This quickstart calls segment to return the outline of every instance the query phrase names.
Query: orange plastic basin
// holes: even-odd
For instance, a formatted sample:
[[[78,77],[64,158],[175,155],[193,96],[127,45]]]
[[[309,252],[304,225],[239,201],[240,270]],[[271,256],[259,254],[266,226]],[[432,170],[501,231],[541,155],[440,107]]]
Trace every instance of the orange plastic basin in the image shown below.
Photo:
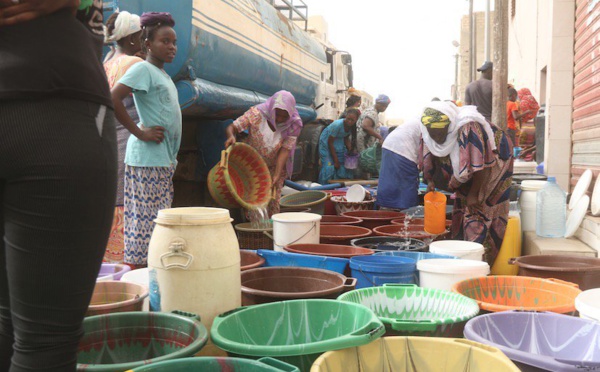
[[[581,291],[576,284],[556,279],[546,279],[522,276],[490,276],[470,279],[459,282],[454,285],[451,290],[476,300],[483,311],[494,312],[513,310],[548,311],[564,314],[573,314],[576,310],[574,304],[575,299]]]

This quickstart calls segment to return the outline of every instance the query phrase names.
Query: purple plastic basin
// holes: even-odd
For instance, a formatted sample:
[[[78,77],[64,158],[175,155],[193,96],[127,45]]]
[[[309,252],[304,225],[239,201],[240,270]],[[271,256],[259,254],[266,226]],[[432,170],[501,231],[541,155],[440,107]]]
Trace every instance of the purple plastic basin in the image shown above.
[[[121,279],[122,275],[130,270],[130,266],[123,264],[112,264],[102,263],[100,271],[98,274],[97,281],[117,280],[117,281]]]
[[[600,348],[597,341],[600,334],[600,323],[575,317],[549,312],[506,311],[482,315],[469,320],[465,326],[464,335],[467,339],[475,341],[498,348],[525,371],[534,370],[529,367],[559,372],[566,371],[576,371],[595,370],[600,368]]]

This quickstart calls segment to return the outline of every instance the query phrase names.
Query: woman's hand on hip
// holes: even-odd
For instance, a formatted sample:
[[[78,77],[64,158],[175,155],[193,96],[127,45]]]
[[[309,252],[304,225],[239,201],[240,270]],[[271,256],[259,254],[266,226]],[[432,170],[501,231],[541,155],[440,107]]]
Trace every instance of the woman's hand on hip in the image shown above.
[[[65,8],[70,8],[75,13],[80,4],[81,0],[0,0],[0,26],[8,26],[26,22],[48,15]]]
[[[139,139],[145,142],[151,142],[149,141],[155,142],[159,144],[164,140],[164,136],[165,128],[161,126],[146,127],[142,124],[140,128],[141,132]]]

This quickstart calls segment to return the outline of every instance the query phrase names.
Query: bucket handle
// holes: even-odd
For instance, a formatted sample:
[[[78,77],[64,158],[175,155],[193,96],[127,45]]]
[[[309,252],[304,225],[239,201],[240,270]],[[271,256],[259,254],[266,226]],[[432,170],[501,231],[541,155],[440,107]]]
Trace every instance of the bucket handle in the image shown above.
[[[194,257],[190,254],[184,251],[186,244],[185,240],[178,238],[173,240],[169,246],[169,252],[165,253],[160,256],[160,261],[162,265],[165,270],[169,270],[174,268],[187,269],[193,263]],[[165,260],[171,257],[180,257],[188,259],[186,263],[179,263],[175,262],[171,263],[166,263]]]
[[[350,334],[350,336],[355,337],[363,337],[369,340],[377,338],[385,333],[385,326],[381,322],[377,320],[378,321],[372,321],[368,326],[356,331],[356,332]]]
[[[517,259],[518,258],[514,257],[512,259],[511,257],[508,261],[508,264],[513,265],[515,265],[517,261]]]
[[[439,326],[432,321],[434,320],[421,320],[407,321],[396,319],[391,324],[392,329],[396,331],[412,331],[410,332],[419,331],[421,332],[426,331],[433,331]]]
[[[222,150],[221,154],[220,167],[223,168],[227,168],[228,164],[228,158],[229,152],[226,150]]]
[[[274,244],[278,246],[282,246],[291,245],[296,243],[302,239],[309,234],[312,230],[316,229],[317,223],[318,222],[313,222],[312,227],[301,236],[297,239],[292,242],[288,243],[284,245],[274,242]],[[273,237],[270,238],[274,240]]]
[[[547,278],[548,281],[555,282],[555,283],[565,285],[576,288],[579,288],[579,285],[575,283],[570,282],[554,278]]]
[[[194,320],[200,321],[201,320],[200,316],[194,313],[182,311],[180,310],[174,310],[170,312],[173,313],[171,314],[178,315],[184,317],[190,318]]]
[[[355,289],[357,283],[357,279],[352,277],[348,277],[344,283],[343,288],[343,292],[341,293],[345,293],[351,291]]]
[[[263,231],[264,236],[265,235],[272,240],[274,240],[273,236],[269,233],[267,231]]]
[[[265,357],[258,359],[258,363],[259,362],[275,368],[281,371],[288,372],[295,372],[299,370],[296,367],[289,364],[281,361],[274,358],[269,357]]]

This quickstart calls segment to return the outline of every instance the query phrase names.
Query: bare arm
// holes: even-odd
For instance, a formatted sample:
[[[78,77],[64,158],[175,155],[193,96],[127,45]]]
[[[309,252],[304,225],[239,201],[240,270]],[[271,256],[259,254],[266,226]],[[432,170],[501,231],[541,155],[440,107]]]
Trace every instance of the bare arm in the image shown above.
[[[142,127],[143,128],[138,127],[128,114],[122,101],[132,93],[132,89],[124,84],[117,83],[111,91],[112,100],[115,110],[115,115],[118,121],[130,132],[139,139],[143,141],[153,141],[160,144],[164,139],[164,127],[160,126],[156,126],[148,128]]]
[[[370,135],[376,138],[382,143],[383,143],[383,138],[375,129],[375,124],[372,119],[371,119],[367,117],[363,119],[362,124],[362,129]]]
[[[227,148],[236,142],[237,129],[236,128],[233,124],[233,123],[226,127],[226,135],[227,139],[225,143],[225,148]]]
[[[273,176],[273,184],[276,184],[279,180],[281,176],[283,170],[286,164],[290,154],[290,150],[288,148],[282,147],[281,147],[278,153],[276,163],[275,170]]]
[[[517,121],[521,119],[524,116],[532,112],[530,111],[532,110],[526,110],[525,112],[521,113],[520,114],[518,110],[513,110],[512,113],[513,118]]]

